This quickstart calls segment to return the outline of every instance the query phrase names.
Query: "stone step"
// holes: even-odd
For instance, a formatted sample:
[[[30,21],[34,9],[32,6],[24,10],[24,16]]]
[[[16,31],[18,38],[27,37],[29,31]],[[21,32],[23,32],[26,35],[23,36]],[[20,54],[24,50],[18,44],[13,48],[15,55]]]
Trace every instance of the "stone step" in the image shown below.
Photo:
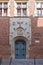
[[[21,60],[19,59],[17,60],[12,60],[12,61],[11,65],[34,65],[34,60],[30,61],[32,60],[29,60],[25,59],[27,60],[23,59]]]
[[[43,59],[24,59],[20,60],[20,59],[17,60],[13,59],[11,63],[11,65],[43,65]]]
[[[43,59],[14,59],[10,60],[12,59],[7,60],[9,59],[6,59],[2,60],[2,61],[1,65],[43,65]],[[10,61],[11,61],[11,62],[10,63]]]

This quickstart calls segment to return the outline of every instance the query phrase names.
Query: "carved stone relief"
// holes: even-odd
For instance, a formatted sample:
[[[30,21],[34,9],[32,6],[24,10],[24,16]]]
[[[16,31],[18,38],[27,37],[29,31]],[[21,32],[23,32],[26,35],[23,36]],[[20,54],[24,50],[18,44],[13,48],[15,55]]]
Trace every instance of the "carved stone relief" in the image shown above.
[[[30,24],[31,26],[30,19],[31,18],[11,18],[10,21],[10,39],[9,37],[11,46],[13,48],[12,51],[13,49],[12,54],[13,58],[14,56],[14,50],[15,52],[14,47],[15,40],[16,38],[19,39],[24,39],[25,40],[27,45],[26,44],[27,48],[27,52],[26,57],[30,56],[29,55],[28,49],[30,43],[31,45],[31,28]]]
[[[11,18],[10,21],[10,33],[12,36],[12,38],[19,36],[23,36],[27,38],[29,40],[30,37],[31,39],[31,25],[30,18]]]
[[[17,35],[22,36],[23,36],[24,32],[24,29],[22,27],[18,27],[17,30]]]

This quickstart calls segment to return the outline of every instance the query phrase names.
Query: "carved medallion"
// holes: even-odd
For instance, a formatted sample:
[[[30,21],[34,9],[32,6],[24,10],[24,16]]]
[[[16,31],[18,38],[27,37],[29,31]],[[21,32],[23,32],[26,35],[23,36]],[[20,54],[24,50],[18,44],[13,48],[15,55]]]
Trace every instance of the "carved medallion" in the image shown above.
[[[22,27],[18,27],[17,30],[17,35],[21,36],[22,35],[24,34],[24,29]]]

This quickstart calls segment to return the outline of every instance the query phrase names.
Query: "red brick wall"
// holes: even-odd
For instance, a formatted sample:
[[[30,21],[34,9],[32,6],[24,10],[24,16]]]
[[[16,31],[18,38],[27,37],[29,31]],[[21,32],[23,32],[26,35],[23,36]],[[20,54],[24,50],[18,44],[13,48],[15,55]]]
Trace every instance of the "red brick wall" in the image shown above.
[[[30,19],[31,17],[31,23],[32,37],[32,42],[31,40],[32,44],[30,46],[29,54],[29,58],[43,58],[43,18],[33,17],[31,15]],[[11,48],[9,42],[9,18],[4,17],[6,18],[1,17],[3,18],[0,17],[0,57],[3,58],[9,58],[11,53]],[[41,43],[35,43],[35,39],[38,38],[39,38],[40,42]]]
[[[32,44],[30,46],[30,52],[29,50],[30,54],[30,58],[35,58],[33,57],[38,58],[43,58],[43,18],[33,17],[35,18],[31,17],[31,23],[32,27],[31,25],[32,33],[32,42],[31,40]],[[40,43],[35,43],[35,39],[38,38],[40,41]]]
[[[6,18],[1,17],[3,18],[0,18],[0,57],[5,58],[11,57],[10,56],[10,52],[12,51],[10,51],[9,38],[9,19],[5,17]]]

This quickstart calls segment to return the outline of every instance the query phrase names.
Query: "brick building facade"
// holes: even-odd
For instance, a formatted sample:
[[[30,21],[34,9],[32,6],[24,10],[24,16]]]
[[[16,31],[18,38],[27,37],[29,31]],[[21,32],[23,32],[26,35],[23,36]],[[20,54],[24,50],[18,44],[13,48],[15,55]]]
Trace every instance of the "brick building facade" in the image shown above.
[[[0,7],[0,13],[3,13],[1,14],[0,15],[0,58],[7,59],[11,57],[13,58],[20,59],[21,59],[21,56],[23,60],[24,58],[27,59],[31,58],[32,59],[36,58],[39,59],[43,59],[43,0],[23,0],[25,1],[21,0],[23,1],[19,0],[1,0],[3,1],[0,0],[0,4],[1,2]],[[3,4],[5,6],[3,9]],[[42,8],[40,8],[41,5]],[[18,45],[15,44],[19,43],[18,44]],[[36,6],[37,4],[37,8]],[[2,9],[1,7],[2,5]],[[40,12],[41,10],[41,14]],[[17,45],[17,49],[16,47]],[[22,48],[23,46],[23,50]]]

